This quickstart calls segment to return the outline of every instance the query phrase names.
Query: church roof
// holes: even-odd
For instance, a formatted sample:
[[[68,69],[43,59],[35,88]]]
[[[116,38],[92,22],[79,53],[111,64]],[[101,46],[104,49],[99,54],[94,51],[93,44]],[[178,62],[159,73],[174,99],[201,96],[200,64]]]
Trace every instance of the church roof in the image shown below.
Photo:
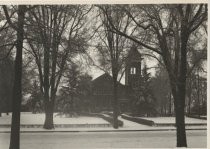
[[[110,74],[106,73],[103,74],[95,79],[93,80],[92,81],[93,84],[97,83],[101,83],[105,82],[108,83],[112,82],[112,76]],[[119,84],[117,85],[124,86],[124,85],[119,82],[118,81]]]
[[[112,76],[107,73],[104,73],[104,74],[100,76],[92,81],[92,88],[94,92],[95,95],[112,95],[113,93],[113,85]],[[120,100],[122,99],[126,100],[128,96],[127,89],[128,87],[124,85],[119,82],[118,83],[118,96]]]

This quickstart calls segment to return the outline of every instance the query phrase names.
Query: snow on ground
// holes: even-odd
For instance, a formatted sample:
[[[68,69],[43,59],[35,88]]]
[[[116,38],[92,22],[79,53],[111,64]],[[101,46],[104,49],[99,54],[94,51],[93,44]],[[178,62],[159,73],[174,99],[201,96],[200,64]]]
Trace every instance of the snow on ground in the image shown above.
[[[171,129],[169,130],[175,129],[175,126],[169,126],[157,127],[145,125],[134,122],[124,119],[120,117],[119,116],[119,120],[122,120],[124,124],[123,128],[120,129],[138,130],[155,130],[160,129],[158,130],[163,129]],[[141,117],[145,119],[152,120],[154,120],[155,124],[156,123],[164,123],[168,124],[175,123],[175,118],[169,117],[157,117],[156,119],[152,118],[150,119],[148,116],[147,118],[143,117]],[[200,125],[202,126],[197,126],[191,125],[193,126],[186,126],[187,129],[206,129],[206,126]],[[195,119],[194,123],[196,123],[196,120],[198,119]],[[193,121],[190,122],[193,124]],[[174,122],[171,122],[172,121]]]
[[[151,120],[155,122],[156,124],[161,123],[166,123],[164,124],[171,123],[175,123],[175,117],[140,117],[140,118],[148,120]],[[198,119],[194,118],[185,117],[185,123],[188,124],[206,124],[207,122],[207,120]]]
[[[123,128],[132,128],[139,129],[137,128],[146,129],[151,128],[151,126],[149,126],[141,124],[127,120],[120,117],[119,116],[119,120],[123,121],[124,125],[123,124]]]
[[[56,117],[54,113],[54,124],[104,124],[109,124],[108,122],[101,118],[97,117],[92,117],[82,116],[71,118],[57,116]],[[175,127],[174,126],[154,127],[141,124],[127,120],[123,119],[119,116],[119,120],[123,120],[124,126],[119,128],[119,130],[147,130],[166,129],[175,129]],[[45,115],[43,114],[22,113],[21,113],[21,124],[30,125],[43,125],[45,117]],[[99,131],[104,130],[115,130],[111,127],[107,127],[87,128],[78,128],[74,127],[76,128],[56,128],[57,131],[73,131],[77,130],[79,131],[84,130],[82,131],[97,130]],[[150,120],[152,120],[156,123],[175,123],[175,118],[173,117],[158,117],[154,118],[146,117],[142,117],[142,118]],[[9,116],[5,115],[1,117],[0,118],[0,125],[9,125],[11,122],[11,113]],[[196,124],[202,123],[206,123],[206,120],[202,120],[193,118],[190,118],[186,117],[186,123],[198,123]],[[41,128],[22,128],[22,131],[45,131]],[[206,129],[206,126],[201,125],[203,126],[187,126],[188,129]],[[0,127],[0,132],[3,131],[10,131],[10,129],[8,128]]]
[[[93,127],[95,128],[89,127],[85,127],[83,128],[79,127],[59,128],[61,127],[49,131],[64,131],[64,132],[69,131],[111,131],[130,130],[163,130],[175,130],[174,126],[154,127],[136,123],[128,120],[123,119],[120,116],[119,119],[123,121],[124,125],[123,127],[119,127],[117,130],[111,127]],[[81,116],[73,118],[68,118],[56,116],[54,116],[54,124],[103,124],[109,124],[108,122],[98,117],[89,117]],[[21,124],[32,125],[32,124],[43,125],[45,116],[44,114],[21,113]],[[0,132],[9,132],[11,128],[7,127],[1,127],[1,125],[9,125],[11,121],[11,113],[9,116],[3,115],[5,116],[0,117]],[[21,131],[29,131],[31,132],[36,131],[40,131],[40,132],[44,131],[48,131],[42,128],[27,128],[23,127],[25,128],[21,128]],[[203,126],[188,126],[185,128],[190,129],[206,129],[206,126],[201,125]],[[173,121],[173,118],[170,118],[170,121],[169,120],[169,118],[162,118],[161,117],[162,121],[165,119],[165,122]],[[155,118],[158,123],[157,119],[161,120],[159,119],[161,118]],[[149,119],[151,118],[146,118]]]
[[[63,132],[52,133],[21,133],[20,149],[69,149],[77,149],[133,149],[142,148],[147,149],[145,148],[155,149],[157,148],[162,149],[164,148],[171,149],[175,148],[176,144],[176,131],[140,131],[136,132],[132,131],[132,132],[91,132],[69,133],[61,133]],[[180,148],[182,149],[195,148],[199,149],[203,148],[207,148],[207,140],[206,131],[187,131],[187,140],[188,148]],[[10,134],[8,133],[0,133],[0,149],[9,149]]]
[[[80,116],[71,118],[56,116],[55,115],[57,114],[54,114],[54,124],[109,124],[108,122],[101,118],[97,117]],[[37,114],[25,113],[21,113],[21,124],[43,124],[45,119],[45,114]],[[11,115],[7,116],[6,115],[1,117],[0,118],[0,124],[10,124],[11,122]]]

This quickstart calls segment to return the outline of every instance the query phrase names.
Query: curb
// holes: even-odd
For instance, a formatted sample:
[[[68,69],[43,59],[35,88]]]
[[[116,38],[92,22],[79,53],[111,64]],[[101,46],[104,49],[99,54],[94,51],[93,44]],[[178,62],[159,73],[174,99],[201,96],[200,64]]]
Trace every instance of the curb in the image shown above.
[[[54,124],[54,127],[57,128],[97,128],[95,127],[104,128],[109,128],[111,127],[112,129],[112,125],[109,123],[103,123],[99,124]],[[20,128],[43,128],[43,124],[20,124]],[[11,126],[11,124],[0,124],[0,128],[10,128]]]
[[[47,131],[43,130],[44,131],[40,130],[42,131],[34,131],[28,130],[30,131],[24,130],[20,131],[20,133],[65,133],[72,132],[70,133],[86,132],[132,132],[145,131],[149,132],[147,131],[173,131],[177,130],[174,128],[170,128],[172,129],[149,129],[133,130],[63,130],[65,131],[59,130],[51,130]],[[195,129],[191,128],[187,129],[186,127],[186,131],[193,130],[197,130],[195,131],[202,130],[207,130],[207,128],[200,128],[196,129],[195,127]],[[0,131],[0,133],[10,133],[10,131]]]

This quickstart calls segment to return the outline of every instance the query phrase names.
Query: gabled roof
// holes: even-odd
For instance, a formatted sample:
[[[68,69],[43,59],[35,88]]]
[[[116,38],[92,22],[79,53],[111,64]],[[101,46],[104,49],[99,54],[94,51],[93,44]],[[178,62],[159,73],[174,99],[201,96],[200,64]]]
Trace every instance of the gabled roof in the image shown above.
[[[92,81],[93,84],[101,82],[105,82],[103,81],[107,82],[111,82],[112,84],[112,76],[110,74],[106,73],[103,74],[95,79],[93,80]],[[118,81],[118,85],[123,86],[125,86],[119,82]]]
[[[103,79],[107,79],[111,80],[113,78],[107,73],[105,73],[101,75],[93,80],[91,81],[93,82],[97,82],[99,80]]]
[[[103,74],[97,78],[95,79],[91,82],[92,84],[92,88],[95,94],[98,95],[112,95],[113,93],[113,83],[112,76],[106,73]],[[128,91],[128,87],[124,85],[119,82],[118,83],[118,95],[119,99],[127,99],[128,93],[127,95]]]

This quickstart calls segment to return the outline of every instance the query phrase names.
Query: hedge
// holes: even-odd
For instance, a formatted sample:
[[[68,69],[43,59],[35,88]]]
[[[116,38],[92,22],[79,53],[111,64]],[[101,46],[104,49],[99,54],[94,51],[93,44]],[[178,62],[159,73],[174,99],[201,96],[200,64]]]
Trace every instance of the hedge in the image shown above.
[[[113,117],[110,115],[106,114],[92,113],[79,113],[82,115],[90,116],[99,117],[107,121],[113,125]],[[123,121],[122,121],[118,119],[118,121],[119,127],[123,127]]]
[[[128,115],[122,114],[121,117],[127,120],[129,120],[137,123],[151,126],[155,125],[154,121],[144,119],[137,117],[133,117]]]
[[[207,117],[200,117],[197,115],[187,115],[187,117],[194,118],[198,119],[207,120]]]

